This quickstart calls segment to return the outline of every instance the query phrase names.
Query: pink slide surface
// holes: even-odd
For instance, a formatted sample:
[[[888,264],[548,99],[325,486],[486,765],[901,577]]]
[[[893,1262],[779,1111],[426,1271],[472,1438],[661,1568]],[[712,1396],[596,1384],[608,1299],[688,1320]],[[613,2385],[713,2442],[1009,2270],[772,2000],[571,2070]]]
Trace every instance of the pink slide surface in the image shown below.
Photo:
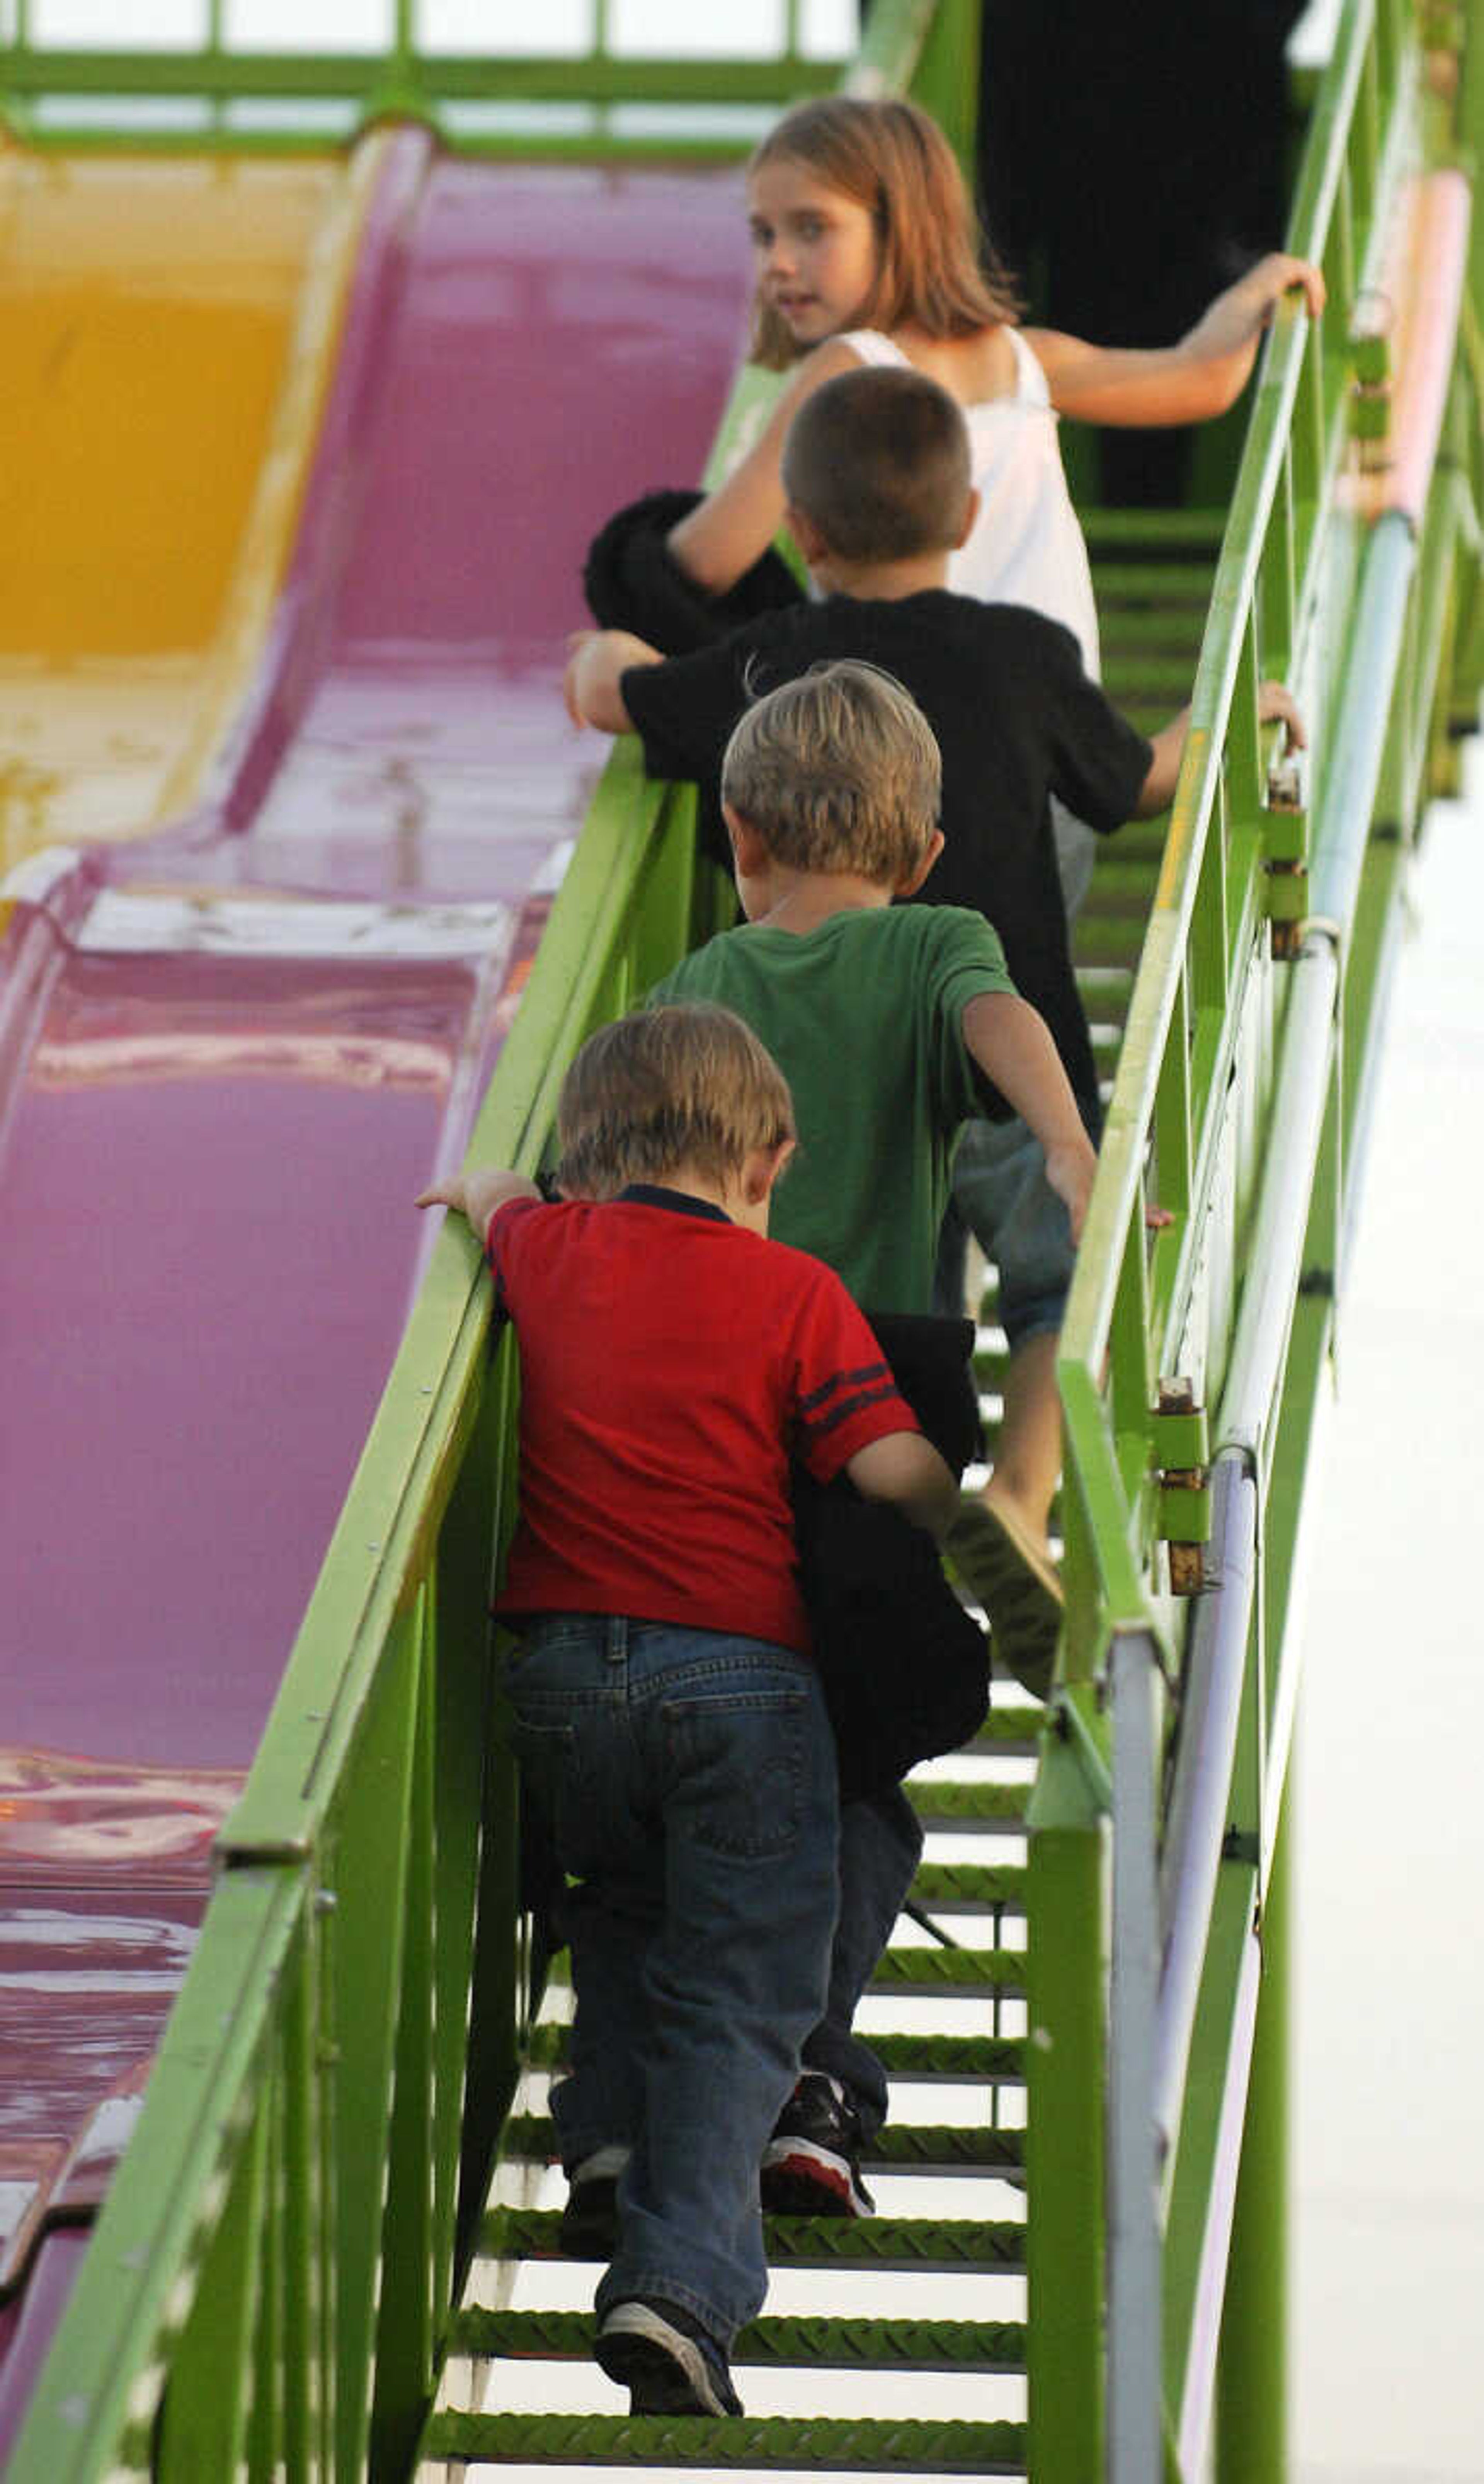
[[[502,167],[441,159],[413,132],[397,140],[373,205],[293,556],[254,697],[205,806],[169,835],[32,867],[0,944],[0,1325],[3,1329],[0,1844],[6,2074],[0,2092],[0,2168],[21,2208],[9,2239],[31,2282],[0,2317],[0,2348],[41,2319],[67,2247],[42,2221],[98,2196],[205,1902],[209,1842],[256,1746],[398,1339],[430,1237],[410,1203],[434,1168],[459,1159],[568,841],[576,836],[607,745],[573,732],[559,700],[564,634],[583,623],[580,560],[605,515],[647,487],[697,477],[742,339],[747,269],[737,174]],[[0,2367],[0,2445],[22,2374],[26,2349]]]

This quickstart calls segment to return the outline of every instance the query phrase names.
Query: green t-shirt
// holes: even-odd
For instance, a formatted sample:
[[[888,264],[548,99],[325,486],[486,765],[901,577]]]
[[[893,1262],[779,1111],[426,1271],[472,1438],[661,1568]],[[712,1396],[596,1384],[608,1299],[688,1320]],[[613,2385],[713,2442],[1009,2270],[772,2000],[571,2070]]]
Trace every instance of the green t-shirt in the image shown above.
[[[802,935],[760,925],[724,932],[682,961],[653,991],[650,1001],[707,1000],[729,1007],[754,1030],[779,1062],[793,1094],[800,1146],[774,1191],[769,1231],[829,1263],[863,1307],[899,1312],[930,1310],[937,1242],[959,1126],[994,1102],[963,1043],[960,1020],[966,1004],[981,991],[1013,991],[998,937],[983,916],[959,907],[905,905],[847,910]]]

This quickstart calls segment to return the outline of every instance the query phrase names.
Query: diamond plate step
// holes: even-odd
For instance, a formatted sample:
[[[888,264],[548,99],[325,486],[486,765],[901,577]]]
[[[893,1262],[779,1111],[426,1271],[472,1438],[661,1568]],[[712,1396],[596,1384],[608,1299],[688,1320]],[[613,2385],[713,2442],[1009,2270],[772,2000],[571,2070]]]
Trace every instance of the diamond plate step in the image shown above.
[[[1025,2370],[1026,2330],[1021,2322],[764,2316],[738,2333],[730,2360],[739,2366],[1012,2373]],[[471,2308],[457,2315],[450,2334],[450,2352],[472,2357],[572,2361],[590,2358],[595,2331],[594,2315],[585,2311],[513,2311]]]
[[[869,2172],[925,2171],[949,2174],[1018,2172],[1024,2162],[1023,2133],[1020,2129],[959,2125],[887,2125],[877,2136],[864,2159]],[[557,2153],[552,2122],[545,2115],[515,2115],[506,2123],[500,2155],[507,2161],[546,2164],[554,2163]]]
[[[967,1997],[1018,1992],[1024,1989],[1026,1966],[1024,1952],[1011,1949],[948,1948],[926,1946],[889,1949],[877,1963],[869,1987],[873,1993],[911,1991],[952,1994]],[[564,1952],[551,1962],[547,1981],[553,1988],[567,1988],[571,1979],[570,1956]]]
[[[965,1834],[1024,1835],[1024,1813],[1031,1790],[1029,1784],[943,1779],[921,1782],[908,1781],[905,1791],[918,1817],[927,1828],[940,1827]]]
[[[1025,1986],[1026,1961],[1024,1951],[1009,1949],[921,1947],[890,1948],[878,1961],[869,1985],[872,1992],[931,1991],[971,1996],[1022,1992]]]
[[[1043,1708],[1033,1704],[1012,1704],[1008,1702],[991,1708],[982,1728],[967,1748],[975,1750],[992,1750],[1019,1755],[1036,1753],[1044,1717]]]
[[[1026,1874],[1023,1865],[939,1864],[929,1862],[920,1866],[911,1889],[912,1903],[931,1914],[992,1913],[997,1907],[1024,1920],[1026,1906]]]
[[[927,2080],[1024,2083],[1024,2046],[1021,2038],[931,2033],[891,2032],[872,2035],[871,2045],[891,2077]],[[542,2023],[531,2030],[526,2056],[532,2067],[554,2070],[565,2063],[569,2032],[563,2024]]]
[[[1026,2432],[1018,2423],[936,2423],[921,2420],[651,2417],[474,2416],[446,2413],[434,2416],[422,2443],[423,2457],[515,2465],[729,2467],[741,2470],[855,2469],[877,2473],[937,2473],[984,2476],[1024,2476]]]
[[[896,2272],[961,2273],[978,2270],[1016,2273],[1024,2269],[1025,2228],[1022,2222],[1008,2220],[870,2218],[772,2218],[764,2220],[769,2261],[775,2266],[877,2268]],[[488,2211],[480,2228],[481,2254],[505,2260],[560,2258],[558,2212],[502,2206]]]

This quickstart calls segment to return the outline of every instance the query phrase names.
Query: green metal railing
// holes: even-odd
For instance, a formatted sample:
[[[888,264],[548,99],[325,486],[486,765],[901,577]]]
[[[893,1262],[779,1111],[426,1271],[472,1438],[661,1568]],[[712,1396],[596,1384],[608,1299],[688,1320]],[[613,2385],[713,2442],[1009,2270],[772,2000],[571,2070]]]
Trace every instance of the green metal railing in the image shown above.
[[[1029,2143],[1031,2466],[1037,2480],[1199,2473],[1214,2394],[1219,2472],[1249,2484],[1282,2474],[1282,2170],[1277,2156],[1283,2042],[1276,1872],[1298,1660],[1288,1604],[1314,1409],[1324,1380],[1356,1131],[1405,859],[1456,675],[1476,701],[1479,669],[1465,658],[1481,506],[1477,364],[1449,312],[1442,449],[1413,511],[1393,504],[1386,464],[1404,426],[1414,446],[1429,418],[1364,330],[1437,260],[1430,231],[1384,275],[1382,241],[1410,211],[1409,183],[1455,145],[1432,94],[1446,87],[1398,0],[1348,8],[1315,111],[1288,243],[1325,265],[1331,304],[1319,327],[1285,309],[1269,346],[1221,556],[1181,773],[1058,1362],[1066,1417],[1066,1677],[1032,1809],[1030,1913],[1057,1935],[1032,1944]],[[1307,811],[1270,771],[1256,691],[1272,676],[1298,689],[1313,741]],[[1204,1586],[1188,1650],[1183,1593]],[[1355,475],[1373,463],[1379,515]],[[1217,2330],[1230,2385],[1216,2388]]]

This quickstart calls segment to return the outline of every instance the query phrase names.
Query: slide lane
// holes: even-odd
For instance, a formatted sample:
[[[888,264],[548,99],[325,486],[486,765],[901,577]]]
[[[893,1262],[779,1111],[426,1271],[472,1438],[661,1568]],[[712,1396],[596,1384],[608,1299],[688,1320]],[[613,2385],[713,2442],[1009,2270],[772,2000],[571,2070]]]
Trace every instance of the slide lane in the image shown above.
[[[359,232],[385,139],[344,163],[39,158],[0,147],[0,874],[41,846],[136,835],[174,817],[197,793],[202,763],[238,698],[283,566],[356,256]]]
[[[0,1336],[5,1746],[0,1749],[0,1876],[6,2050],[23,2068],[0,2094],[0,2183],[16,2290],[0,2311],[0,2443],[66,2282],[66,2228],[101,2193],[204,1902],[210,1838],[252,1755],[390,1364],[429,1239],[409,1202],[430,1169],[460,1151],[605,750],[571,731],[558,693],[564,634],[583,621],[579,574],[586,541],[612,505],[654,483],[698,474],[741,342],[747,269],[735,175],[503,167],[444,161],[408,131],[384,147],[294,547],[251,690],[184,813],[157,835],[35,857],[12,875],[0,971]]]

